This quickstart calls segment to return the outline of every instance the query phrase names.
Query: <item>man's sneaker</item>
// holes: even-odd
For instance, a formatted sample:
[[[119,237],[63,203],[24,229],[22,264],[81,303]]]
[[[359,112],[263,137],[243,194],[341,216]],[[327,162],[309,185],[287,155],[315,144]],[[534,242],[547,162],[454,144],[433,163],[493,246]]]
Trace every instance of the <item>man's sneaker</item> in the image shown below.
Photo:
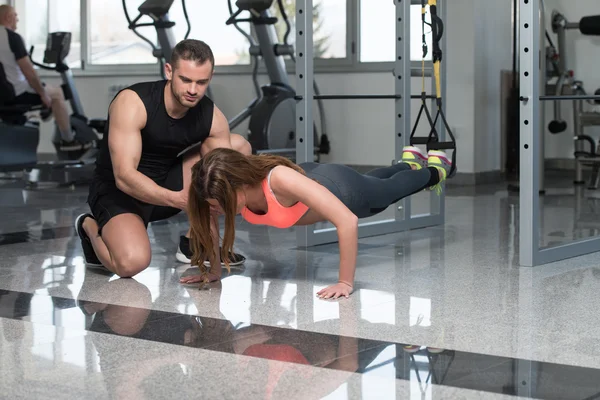
[[[77,233],[80,238],[84,256],[84,260],[87,265],[98,267],[102,267],[102,264],[96,255],[90,240],[87,234],[83,228],[83,223],[86,218],[94,218],[90,213],[85,213],[78,216],[75,221],[75,229]]]
[[[192,253],[190,243],[190,239],[182,235],[180,238],[180,243],[176,255],[176,259],[180,262],[187,264],[191,262]],[[245,257],[239,254],[234,253],[230,253],[229,266],[236,266],[240,265],[244,263],[246,259]],[[203,262],[205,266],[210,267],[210,262],[207,260]],[[221,259],[221,265],[225,267],[225,264]]]
[[[416,169],[419,169],[427,167],[428,161],[428,156],[421,151],[418,147],[412,146],[406,146],[403,148],[402,161],[400,161],[416,167]]]
[[[448,158],[445,152],[441,151],[433,150],[428,151],[428,167],[434,167],[441,171],[442,175],[439,183],[432,187],[431,190],[435,190],[439,194],[441,191],[441,185],[443,181],[450,177],[449,174],[452,168],[452,162]]]

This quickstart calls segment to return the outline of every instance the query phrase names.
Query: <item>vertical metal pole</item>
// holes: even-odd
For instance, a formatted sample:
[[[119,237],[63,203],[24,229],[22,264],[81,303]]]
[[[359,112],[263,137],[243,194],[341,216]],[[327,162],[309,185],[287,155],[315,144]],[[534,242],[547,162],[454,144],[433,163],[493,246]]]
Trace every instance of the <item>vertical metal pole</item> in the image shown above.
[[[87,39],[91,37],[90,33],[89,35],[90,29],[88,23],[90,20],[90,8],[87,0],[80,0],[80,42],[81,50],[80,48],[81,68],[83,70],[86,68],[90,53],[90,44]]]
[[[396,48],[395,71],[395,95],[401,95],[401,99],[396,99],[395,104],[395,159],[398,163],[401,159],[404,146],[410,145],[411,119],[410,111],[411,101],[411,68],[410,45],[410,15],[411,0],[396,0]],[[406,220],[411,218],[411,206],[410,197],[407,197],[400,201],[396,208],[395,215],[396,221]]]
[[[540,95],[546,95],[546,71],[547,67],[546,60],[546,50],[545,46],[546,40],[545,35],[546,23],[546,19],[544,3],[540,1],[539,6],[539,17],[540,21],[539,30],[539,48],[538,50],[540,59],[539,68],[540,66],[539,75]],[[539,118],[540,124],[538,129],[538,133],[540,137],[539,152],[539,163],[540,167],[539,174],[539,192],[542,193],[545,191],[545,132],[546,134],[545,123],[546,116],[545,109],[545,105],[541,104],[539,110]]]
[[[449,115],[446,113],[447,105],[447,98],[446,94],[447,86],[446,82],[447,74],[447,68],[445,67],[448,63],[447,40],[446,42],[447,33],[443,34],[440,44],[443,56],[440,64],[441,96],[443,100],[442,105],[442,110],[445,115]],[[431,214],[439,214],[441,219],[439,223],[442,224],[445,222],[445,190],[438,196],[434,196],[432,191],[430,195],[431,199]],[[438,7],[437,5],[438,14],[443,21],[447,21],[447,9],[445,0],[438,0]],[[445,141],[447,136],[444,123],[440,119],[437,129],[441,141]],[[432,81],[432,85],[435,89],[435,76]],[[437,107],[435,100],[431,102]],[[449,120],[449,124],[453,123]],[[449,158],[452,154],[448,154]]]
[[[303,98],[297,102],[296,111],[296,163],[314,161],[314,144],[313,129],[314,121],[312,112],[314,71],[313,46],[313,29],[312,22],[313,0],[296,0],[296,88],[297,94]],[[308,246],[314,233],[314,225],[297,227],[297,246]]]
[[[540,167],[539,158],[540,151],[539,124],[539,79],[537,75],[539,71],[539,0],[520,0],[520,46],[519,44],[521,81],[520,88],[520,96],[525,99],[520,104],[520,216],[519,234],[520,240],[520,264],[526,266],[533,266],[537,264],[539,253],[539,174]]]

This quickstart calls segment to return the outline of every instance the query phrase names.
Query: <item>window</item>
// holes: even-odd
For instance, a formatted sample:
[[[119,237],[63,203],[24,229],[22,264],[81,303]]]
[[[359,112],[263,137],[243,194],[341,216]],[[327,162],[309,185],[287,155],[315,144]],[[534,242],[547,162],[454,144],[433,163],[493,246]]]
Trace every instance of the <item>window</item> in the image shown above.
[[[190,20],[191,28],[188,38],[205,41],[211,48],[214,54],[216,65],[230,65],[243,64],[248,65],[250,61],[249,52],[250,42],[232,25],[225,25],[230,15],[227,0],[187,0],[186,9]],[[169,13],[170,20],[176,23],[174,27],[174,35],[177,42],[184,39],[187,30],[187,26],[181,0],[177,0],[173,5]],[[246,22],[237,24],[244,32],[250,34],[250,24]],[[238,18],[248,18],[250,13],[244,12]],[[235,0],[231,0],[232,6],[235,12]]]
[[[17,30],[23,37],[27,48],[34,47],[33,58],[35,62],[42,63],[49,33],[60,31],[66,31],[72,33],[70,52],[65,62],[72,68],[80,67],[80,51],[81,47],[80,28],[80,0],[21,0],[15,3],[15,9],[19,17],[19,22]]]
[[[121,0],[88,0],[89,12],[89,54],[88,63],[99,65],[140,64],[155,64],[159,61],[153,56],[151,45],[136,35],[128,26]],[[127,11],[131,20],[135,19],[139,14],[138,9],[143,0],[126,0]],[[145,37],[156,46],[157,36],[154,27],[137,27],[137,32]],[[150,18],[146,16],[138,22],[151,22]]]
[[[396,33],[395,4],[390,0],[361,0],[360,5],[360,62],[395,62],[396,46]],[[414,3],[411,7],[410,21],[411,25],[411,61],[422,61],[422,21],[421,6]],[[432,48],[431,39],[431,27],[425,24],[426,41],[428,48],[428,53],[425,59],[430,61]],[[426,22],[430,23],[430,15],[427,11]]]
[[[22,0],[15,3],[15,7],[19,20],[17,28],[17,32],[21,34],[25,42],[25,46],[29,50],[30,46],[34,46],[33,60],[42,63],[48,32],[48,0]]]
[[[347,0],[313,0],[313,30],[314,58],[330,59],[333,58],[345,58],[347,55]],[[283,6],[291,25],[291,32],[288,38],[289,44],[295,45],[295,24],[296,4],[294,0],[282,0]],[[283,43],[284,37],[286,30],[286,25],[279,8],[278,1],[275,0],[270,10],[273,15],[279,19],[276,29],[280,43]]]
[[[70,50],[65,63],[71,68],[81,68],[81,23],[80,0],[49,0],[48,15],[48,28],[49,32],[71,32],[71,41]],[[43,51],[43,47],[38,50]]]

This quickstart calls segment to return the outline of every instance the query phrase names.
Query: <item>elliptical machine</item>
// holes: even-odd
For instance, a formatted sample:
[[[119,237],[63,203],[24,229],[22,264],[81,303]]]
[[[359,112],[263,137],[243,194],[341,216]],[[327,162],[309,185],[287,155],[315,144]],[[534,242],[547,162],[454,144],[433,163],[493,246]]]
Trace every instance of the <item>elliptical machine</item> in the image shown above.
[[[61,148],[60,134],[57,129],[52,140],[57,152],[57,161],[42,162],[38,160],[37,149],[39,142],[39,122],[30,118],[27,114],[34,111],[42,111],[42,115],[48,112],[43,106],[33,106],[14,104],[14,92],[11,85],[0,84],[2,103],[0,110],[0,171],[5,172],[22,171],[24,180],[31,186],[43,182],[51,182],[63,185],[87,182],[92,176],[94,166],[96,149],[94,147],[99,139],[95,131],[104,133],[105,119],[86,120],[73,80],[72,74],[64,61],[70,49],[71,34],[67,32],[49,33],[43,64],[35,63],[38,67],[59,72],[63,81],[62,89],[66,98],[70,101],[73,112],[71,119],[72,128],[76,133],[75,138],[82,143],[92,143],[92,148],[70,149],[66,150]],[[33,46],[30,51],[30,59],[33,53]],[[56,64],[51,66],[46,64]]]
[[[266,153],[283,155],[295,160],[295,117],[296,109],[295,90],[291,87],[285,67],[284,56],[288,56],[294,61],[294,48],[286,42],[292,29],[281,0],[277,0],[280,11],[287,27],[283,44],[278,44],[277,35],[274,26],[278,21],[269,11],[274,0],[239,0],[235,3],[238,9],[234,14],[231,0],[227,0],[231,16],[225,24],[235,26],[246,38],[250,44],[249,52],[253,61],[253,70],[252,77],[256,93],[256,97],[248,106],[229,121],[230,130],[234,129],[250,117],[247,136],[255,153]],[[170,62],[171,54],[176,42],[171,28],[176,24],[169,19],[168,13],[174,0],[147,0],[138,7],[139,14],[134,20],[130,19],[124,0],[122,0],[125,15],[131,31],[151,45],[154,55],[161,63],[161,73],[164,79],[164,62]],[[314,129],[315,160],[319,162],[320,154],[328,154],[330,150],[329,140],[326,134],[326,121],[322,103],[318,101],[322,134],[319,141],[316,125]],[[137,31],[136,27],[153,26],[156,30],[160,49]],[[258,69],[262,57],[271,83],[261,88],[258,82]],[[257,37],[258,43],[238,26],[238,22],[249,22],[253,24]],[[191,27],[184,0],[181,1],[188,28],[184,38],[188,37]],[[250,18],[241,20],[238,16],[245,11],[250,11]],[[143,16],[150,16],[152,23],[138,23]],[[207,96],[214,100],[210,87]],[[320,93],[315,82],[315,93]]]
[[[284,155],[294,159],[296,146],[295,139],[296,91],[291,87],[285,65],[284,56],[288,56],[295,62],[294,47],[287,42],[292,29],[282,1],[278,0],[278,7],[286,25],[283,44],[278,43],[276,30],[274,26],[279,20],[269,12],[274,0],[236,0],[237,10],[234,14],[230,0],[227,0],[231,17],[226,21],[226,25],[234,25],[238,31],[244,35],[250,44],[249,52],[253,60],[253,69],[252,78],[257,96],[248,106],[230,121],[230,130],[236,127],[249,116],[248,139],[256,153],[267,153]],[[329,154],[330,146],[326,131],[326,120],[322,100],[317,102],[319,111],[322,131],[320,140],[314,125],[315,160],[319,162],[320,154]],[[260,87],[258,83],[258,68],[261,56],[270,79],[270,84]],[[253,24],[259,44],[238,26],[238,22],[249,22]],[[237,18],[244,11],[250,11],[250,18]],[[319,94],[318,85],[314,82],[315,93]]]
[[[25,179],[30,184],[49,181],[61,184],[74,184],[85,183],[91,179],[95,165],[98,143],[100,139],[99,134],[104,134],[106,119],[87,119],[81,101],[74,82],[72,72],[65,61],[69,53],[72,36],[70,32],[53,32],[48,35],[46,47],[44,54],[43,63],[33,61],[34,46],[31,47],[30,56],[32,63],[42,69],[54,71],[60,74],[62,82],[61,88],[63,92],[65,100],[68,100],[72,110],[70,121],[72,129],[75,133],[75,140],[83,145],[78,149],[62,149],[61,144],[61,134],[56,126],[52,141],[56,151],[58,161],[41,163],[29,170],[26,170]]]

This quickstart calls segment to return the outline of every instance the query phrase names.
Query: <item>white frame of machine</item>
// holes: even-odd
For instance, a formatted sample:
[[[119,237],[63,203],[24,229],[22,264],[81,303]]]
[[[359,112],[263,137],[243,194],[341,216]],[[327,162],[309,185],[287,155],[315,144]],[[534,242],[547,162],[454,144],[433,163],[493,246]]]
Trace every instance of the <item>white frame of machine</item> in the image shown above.
[[[313,101],[314,97],[313,86],[314,73],[312,16],[313,0],[296,0],[296,89],[298,98],[296,112],[296,163],[314,161],[313,112]],[[401,160],[403,147],[410,144],[411,120],[411,70],[410,47],[410,14],[411,0],[395,0],[396,16],[396,59],[394,67],[395,91],[395,109],[393,117],[395,121],[395,160]],[[411,213],[411,197],[400,200],[395,206],[395,218],[378,221],[359,223],[358,238],[387,234],[420,228],[442,225],[445,220],[445,197],[443,192],[440,196],[430,195],[430,214],[414,216]],[[296,227],[298,247],[306,247],[338,242],[336,227],[317,229],[316,225]],[[441,69],[442,98],[445,98],[446,86],[446,70],[443,65]],[[438,130],[440,142],[445,140],[446,133],[441,123]],[[445,5],[438,4],[439,15],[445,20]],[[445,34],[440,43],[442,51],[446,50]]]

